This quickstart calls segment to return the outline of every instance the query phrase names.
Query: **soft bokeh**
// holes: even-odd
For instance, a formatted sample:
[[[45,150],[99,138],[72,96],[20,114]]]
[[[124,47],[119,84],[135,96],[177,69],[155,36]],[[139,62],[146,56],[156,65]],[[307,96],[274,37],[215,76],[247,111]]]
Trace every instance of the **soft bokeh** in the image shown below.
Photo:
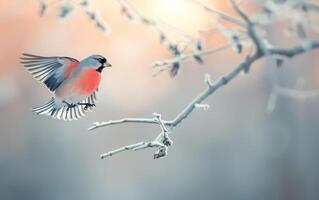
[[[159,43],[158,33],[139,22],[131,22],[120,13],[120,8],[116,1],[92,1],[91,8],[98,11],[111,30],[108,34],[100,32],[79,8],[64,20],[57,19],[57,7],[49,7],[44,16],[40,17],[38,1],[28,0],[0,1],[0,57],[0,199],[48,200],[67,199],[89,200],[118,199],[172,199],[270,200],[314,200],[319,199],[319,159],[317,155],[319,148],[318,99],[302,101],[279,96],[275,110],[271,113],[266,112],[267,101],[272,91],[270,65],[265,59],[255,64],[248,75],[241,76],[214,94],[206,101],[211,107],[206,111],[196,110],[174,130],[172,137],[174,144],[169,150],[169,155],[163,159],[152,160],[153,150],[128,152],[103,160],[99,160],[99,154],[127,144],[153,139],[160,130],[156,125],[128,124],[102,128],[88,133],[87,129],[94,121],[104,121],[126,117],[152,117],[153,112],[161,113],[164,119],[171,119],[205,88],[204,73],[210,73],[214,79],[229,71],[244,58],[229,50],[206,56],[204,65],[198,65],[192,59],[184,63],[180,72],[174,80],[165,72],[153,78],[151,64],[155,61],[170,57],[164,46]],[[50,94],[44,86],[36,82],[19,63],[19,56],[24,52],[47,56],[62,55],[80,59],[91,54],[99,53],[106,56],[114,67],[104,71],[96,109],[83,119],[72,122],[60,121],[32,114],[31,108],[47,102]],[[198,6],[183,0],[131,0],[146,15],[179,28],[197,37],[199,30],[207,30],[212,26],[214,17]],[[298,78],[304,77],[308,89],[318,89],[318,50],[289,60],[278,72],[280,83],[288,87],[294,87]],[[289,46],[298,39],[288,39],[280,31],[280,22],[269,29],[269,37],[272,42]],[[215,46],[226,41],[219,35],[208,35],[203,39],[207,46]],[[227,1],[207,1],[210,5],[233,14]],[[251,9],[246,3],[246,9]]]

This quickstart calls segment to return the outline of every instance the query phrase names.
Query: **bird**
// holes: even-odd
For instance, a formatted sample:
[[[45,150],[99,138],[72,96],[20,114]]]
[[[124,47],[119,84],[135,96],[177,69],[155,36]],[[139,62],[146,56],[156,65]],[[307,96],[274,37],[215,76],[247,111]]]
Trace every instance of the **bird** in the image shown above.
[[[98,55],[92,55],[80,61],[70,57],[62,57],[58,56],[48,57],[35,55],[31,54],[23,53],[20,59],[21,64],[28,70],[35,79],[43,83],[49,90],[52,94],[52,96],[46,104],[33,108],[32,111],[38,115],[46,115],[56,119],[68,121],[76,120],[84,116],[88,111],[92,111],[93,107],[95,107],[96,99],[96,95],[101,78],[101,74],[104,68],[112,66],[105,57]]]

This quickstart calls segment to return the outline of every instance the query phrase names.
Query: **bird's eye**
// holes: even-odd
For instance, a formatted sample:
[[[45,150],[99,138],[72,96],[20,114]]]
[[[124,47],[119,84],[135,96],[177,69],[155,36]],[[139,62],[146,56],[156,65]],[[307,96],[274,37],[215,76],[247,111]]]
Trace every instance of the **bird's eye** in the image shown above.
[[[105,58],[95,58],[96,60],[103,64],[107,61],[106,60]]]

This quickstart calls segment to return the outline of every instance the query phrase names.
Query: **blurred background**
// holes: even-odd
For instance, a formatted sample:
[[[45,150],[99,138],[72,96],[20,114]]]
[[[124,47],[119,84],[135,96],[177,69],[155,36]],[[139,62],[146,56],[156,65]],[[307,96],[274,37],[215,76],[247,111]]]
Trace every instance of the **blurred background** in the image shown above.
[[[58,9],[53,0],[43,16],[39,16],[39,2],[35,0],[0,1],[0,57],[0,200],[38,200],[76,199],[80,200],[125,199],[171,199],[278,200],[319,199],[319,159],[317,155],[319,148],[318,98],[304,100],[279,96],[273,112],[266,112],[268,100],[272,92],[271,61],[262,60],[255,64],[248,75],[241,76],[214,94],[204,102],[211,106],[208,110],[197,109],[173,131],[172,138],[174,144],[169,150],[169,155],[163,159],[153,160],[154,149],[124,153],[100,161],[100,154],[124,145],[153,139],[160,131],[158,126],[139,124],[126,124],[101,128],[88,133],[87,129],[93,122],[130,117],[152,117],[153,112],[161,113],[164,119],[172,119],[196,96],[205,88],[204,74],[208,73],[215,79],[234,68],[246,55],[236,55],[231,49],[203,57],[205,62],[202,66],[191,60],[184,62],[177,76],[172,79],[166,71],[153,78],[151,63],[171,57],[168,51],[159,41],[158,34],[148,26],[129,20],[121,14],[120,7],[116,1],[91,1],[91,6],[107,24],[107,34],[98,30],[81,9],[77,8],[65,19],[58,19]],[[31,111],[32,107],[44,104],[49,98],[50,94],[42,84],[37,83],[18,61],[23,52],[47,56],[67,56],[79,59],[95,53],[105,55],[114,67],[103,72],[102,83],[99,89],[97,108],[81,120],[69,122],[55,120],[48,117],[34,115]],[[206,46],[213,47],[227,40],[217,34],[200,35],[197,31],[211,29],[213,16],[197,5],[180,0],[131,0],[147,16],[170,24],[196,37],[201,37]],[[288,61],[275,72],[281,85],[293,88],[300,79],[305,80],[305,88],[317,90],[319,82],[318,49]],[[288,37],[281,32],[284,21],[276,23],[268,28],[268,39],[275,44],[288,46],[299,42],[295,36]],[[227,1],[205,0],[207,4],[220,10],[234,14]],[[242,7],[254,13],[256,3],[252,7],[247,3]]]

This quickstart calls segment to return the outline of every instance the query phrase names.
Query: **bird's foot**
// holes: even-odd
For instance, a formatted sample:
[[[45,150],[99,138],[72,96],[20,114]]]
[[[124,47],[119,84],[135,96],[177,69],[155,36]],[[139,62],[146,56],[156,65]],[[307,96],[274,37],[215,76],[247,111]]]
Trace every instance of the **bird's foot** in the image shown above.
[[[69,103],[65,101],[61,101],[66,104],[68,108],[67,109],[66,111],[68,112],[70,108],[72,108],[76,107],[76,104]]]
[[[96,105],[95,104],[87,103],[78,103],[78,105],[84,105],[84,110],[86,110],[90,107],[95,107]]]

